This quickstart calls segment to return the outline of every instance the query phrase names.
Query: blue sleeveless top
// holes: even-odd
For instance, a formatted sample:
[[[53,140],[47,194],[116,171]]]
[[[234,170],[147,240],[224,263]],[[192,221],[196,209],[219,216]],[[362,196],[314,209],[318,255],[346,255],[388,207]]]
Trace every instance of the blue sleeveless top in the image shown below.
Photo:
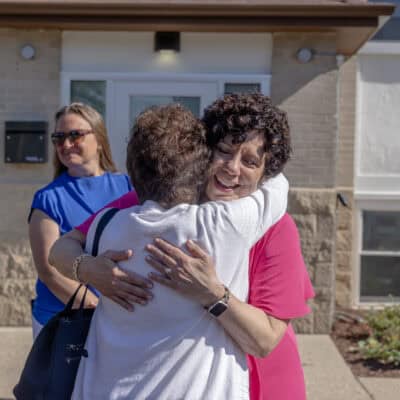
[[[84,222],[87,218],[110,202],[120,197],[132,189],[128,176],[124,174],[107,172],[100,176],[86,177],[73,177],[66,173],[62,174],[49,184],[35,193],[32,204],[30,215],[34,209],[40,210],[46,214],[58,224],[60,231],[60,235],[62,235]],[[33,303],[32,312],[34,317],[40,324],[44,324],[56,313],[60,311],[64,308],[64,304],[38,279],[36,285],[36,298]]]

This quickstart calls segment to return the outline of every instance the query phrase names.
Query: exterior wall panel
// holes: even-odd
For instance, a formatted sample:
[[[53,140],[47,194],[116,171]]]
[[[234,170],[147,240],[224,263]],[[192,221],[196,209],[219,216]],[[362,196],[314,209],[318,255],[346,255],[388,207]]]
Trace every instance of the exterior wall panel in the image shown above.
[[[5,164],[3,156],[0,160],[0,282],[0,326],[29,325],[31,320],[30,313],[30,301],[33,296],[33,289],[36,275],[31,256],[28,235],[27,217],[34,191],[52,179],[51,155],[49,147],[49,162],[45,164]],[[5,121],[11,120],[26,121],[37,120],[49,122],[49,129],[54,129],[53,120],[54,113],[59,106],[60,33],[56,31],[30,31],[3,29],[0,33],[0,111],[0,146],[4,152]],[[36,48],[36,57],[28,62],[20,57],[20,48],[28,42]]]

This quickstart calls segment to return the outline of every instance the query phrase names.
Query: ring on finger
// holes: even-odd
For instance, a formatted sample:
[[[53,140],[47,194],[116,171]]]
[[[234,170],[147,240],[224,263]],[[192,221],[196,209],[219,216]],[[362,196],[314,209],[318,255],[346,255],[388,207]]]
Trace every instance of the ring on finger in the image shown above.
[[[165,274],[169,277],[171,275],[172,271],[172,269],[168,267],[167,266],[164,270]]]

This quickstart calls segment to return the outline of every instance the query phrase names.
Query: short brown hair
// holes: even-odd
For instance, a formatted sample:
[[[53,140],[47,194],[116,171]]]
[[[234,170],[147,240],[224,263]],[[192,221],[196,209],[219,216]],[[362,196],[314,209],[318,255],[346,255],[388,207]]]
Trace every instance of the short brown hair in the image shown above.
[[[265,145],[266,159],[264,173],[264,177],[267,178],[274,176],[283,170],[284,166],[289,159],[291,154],[290,131],[287,115],[284,111],[273,105],[269,97],[258,93],[251,94],[228,94],[212,103],[210,106],[205,109],[204,115],[202,120],[207,130],[207,141],[209,146],[214,149],[218,143],[228,135],[233,135],[233,143],[241,143],[245,141],[248,133],[255,132],[261,133],[265,140]]]
[[[104,121],[102,117],[95,109],[88,105],[82,103],[74,102],[67,106],[65,106],[56,112],[55,117],[55,123],[57,123],[62,116],[69,114],[75,114],[88,122],[92,129],[95,135],[100,148],[99,155],[99,162],[101,170],[112,172],[116,172],[116,167],[112,158],[110,146]],[[54,150],[53,164],[54,166],[54,179],[67,170],[67,167],[60,162],[56,150]]]
[[[127,170],[132,182],[141,202],[152,200],[159,202],[163,207],[171,207],[182,202],[189,203],[197,203],[204,186],[211,156],[211,152],[207,146],[205,130],[201,122],[188,110],[179,104],[171,104],[166,106],[152,107],[139,115],[132,130],[132,135],[127,148]]]

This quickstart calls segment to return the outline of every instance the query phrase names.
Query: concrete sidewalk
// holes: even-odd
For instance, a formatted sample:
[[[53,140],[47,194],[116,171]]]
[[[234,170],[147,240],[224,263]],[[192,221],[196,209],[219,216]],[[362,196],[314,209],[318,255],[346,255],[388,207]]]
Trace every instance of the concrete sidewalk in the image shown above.
[[[306,380],[308,400],[400,400],[400,379],[376,378],[364,378],[358,379],[354,377],[328,335],[298,335],[299,344]],[[16,382],[32,342],[31,328],[0,328],[0,400],[12,399],[12,388]]]
[[[344,361],[333,342],[328,335],[298,335],[299,346],[305,375],[308,400],[400,400],[400,379],[378,378],[358,378],[354,377],[350,369]]]

